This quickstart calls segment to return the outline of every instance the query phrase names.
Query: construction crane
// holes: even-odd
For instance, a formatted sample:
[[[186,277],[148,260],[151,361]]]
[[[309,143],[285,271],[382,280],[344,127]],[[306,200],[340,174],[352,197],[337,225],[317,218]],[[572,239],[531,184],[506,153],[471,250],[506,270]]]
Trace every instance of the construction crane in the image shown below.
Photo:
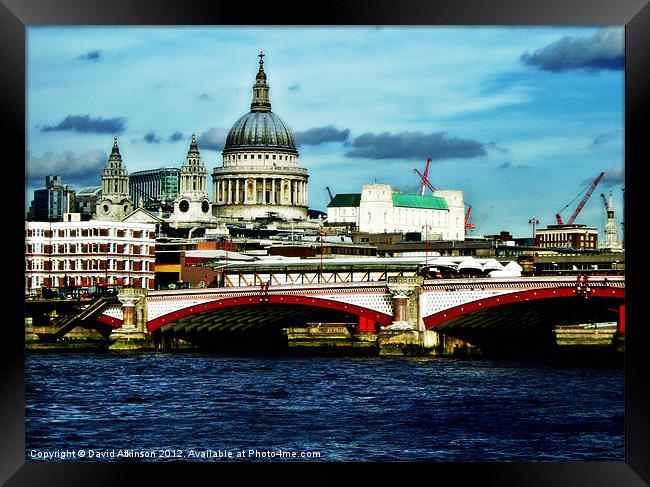
[[[470,230],[475,230],[476,228],[475,224],[469,223],[469,221],[470,215],[472,211],[472,207],[473,206],[468,203],[468,210],[465,216],[465,236],[467,236],[467,231]]]
[[[609,218],[610,210],[611,212],[609,204],[604,194],[602,193],[599,195],[602,197],[605,207],[608,216]]]
[[[574,212],[569,219],[566,224],[568,225],[573,224],[579,214],[587,202],[593,192],[603,177],[605,173],[602,171],[590,186],[585,195],[579,204]],[[570,202],[563,209],[556,213],[556,220],[559,225],[564,225],[560,213],[570,205],[575,199]]]
[[[423,176],[424,176],[420,189],[420,193],[423,197],[424,195],[426,190],[426,186],[424,180],[424,179],[428,179],[429,175],[429,170],[432,159],[429,157],[427,160]]]
[[[326,189],[328,193],[330,199],[330,203],[334,198],[329,187],[326,187]]]
[[[424,172],[424,174],[420,172],[416,167],[412,170],[419,176],[421,180],[420,191],[420,196],[424,196],[427,186],[433,192],[437,190],[438,188],[431,184],[428,178],[430,165],[431,161],[431,158],[428,158]]]
[[[135,191],[142,196],[147,198],[153,202],[156,206],[163,209],[163,210],[173,212],[174,208],[170,205],[164,202],[159,201],[158,199],[152,196],[137,188],[132,186],[131,189]]]

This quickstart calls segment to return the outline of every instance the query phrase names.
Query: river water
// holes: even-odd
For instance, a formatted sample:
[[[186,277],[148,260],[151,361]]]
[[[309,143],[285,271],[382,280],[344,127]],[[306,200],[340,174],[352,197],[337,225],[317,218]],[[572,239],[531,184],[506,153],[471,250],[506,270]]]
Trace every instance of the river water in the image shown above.
[[[26,460],[118,460],[155,461],[166,460],[199,461],[229,459],[236,461],[264,460],[273,461],[515,461],[624,460],[624,372],[622,368],[505,361],[421,358],[224,357],[197,353],[28,352],[26,358]]]

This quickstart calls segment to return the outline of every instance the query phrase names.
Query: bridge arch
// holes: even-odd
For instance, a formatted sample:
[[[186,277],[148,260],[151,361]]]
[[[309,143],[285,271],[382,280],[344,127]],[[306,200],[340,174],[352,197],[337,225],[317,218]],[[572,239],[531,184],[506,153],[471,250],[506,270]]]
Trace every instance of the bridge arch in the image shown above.
[[[435,329],[452,320],[484,310],[516,303],[522,303],[539,300],[547,300],[559,298],[591,299],[606,298],[624,304],[625,289],[617,287],[595,287],[585,291],[577,287],[554,287],[528,290],[499,295],[473,301],[437,312],[423,318],[426,329]]]
[[[151,320],[147,323],[147,331],[152,332],[160,329],[166,325],[185,318],[222,309],[226,310],[236,308],[268,306],[270,312],[279,307],[292,307],[313,308],[321,310],[329,310],[356,316],[362,331],[374,331],[374,323],[384,326],[392,324],[392,316],[378,311],[351,304],[329,299],[295,295],[273,295],[240,296],[219,299],[204,303],[192,305]]]

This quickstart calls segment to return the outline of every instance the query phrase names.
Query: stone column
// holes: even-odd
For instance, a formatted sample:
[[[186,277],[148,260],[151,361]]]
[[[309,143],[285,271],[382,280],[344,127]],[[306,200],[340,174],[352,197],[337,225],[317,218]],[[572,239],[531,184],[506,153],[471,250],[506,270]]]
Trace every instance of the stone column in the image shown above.
[[[276,189],[275,184],[276,179],[274,178],[272,179],[271,188],[271,202],[272,204],[276,204],[276,200],[275,193]]]
[[[123,319],[123,323],[121,327],[112,331],[109,338],[111,342],[108,349],[126,349],[135,350],[150,349],[154,347],[150,340],[146,327],[147,313],[146,308],[147,304],[144,299],[147,293],[146,289],[124,288],[119,291],[118,300],[122,305]]]
[[[305,206],[308,206],[308,186],[307,181],[304,182],[305,188]]]
[[[267,204],[266,193],[266,179],[264,176],[262,179],[262,202],[263,204]]]
[[[147,291],[146,289],[131,288],[124,288],[119,290],[118,299],[122,305],[123,319],[123,323],[120,331],[125,332],[142,332],[144,324],[139,324],[142,326],[137,326],[136,320],[135,307],[138,302],[146,295]]]
[[[240,179],[238,177],[235,181],[235,204],[239,204],[240,183]]]
[[[410,297],[421,285],[422,281],[422,277],[414,278],[401,278],[389,278],[388,288],[393,298],[393,308],[394,310],[392,327],[406,329],[419,329],[418,324],[419,316],[410,316],[408,302]]]
[[[253,181],[253,204],[257,204],[258,200],[257,199],[257,178],[254,178]]]

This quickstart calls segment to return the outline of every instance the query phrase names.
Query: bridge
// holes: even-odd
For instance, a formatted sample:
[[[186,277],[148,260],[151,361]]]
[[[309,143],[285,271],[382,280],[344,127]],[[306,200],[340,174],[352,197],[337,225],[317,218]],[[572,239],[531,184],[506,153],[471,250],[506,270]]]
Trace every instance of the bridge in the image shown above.
[[[451,338],[494,348],[535,343],[542,347],[549,340],[554,326],[587,323],[617,322],[617,335],[625,334],[625,281],[623,276],[574,276],[446,279],[424,280],[420,277],[392,277],[386,281],[288,285],[270,285],[155,291],[123,288],[118,297],[120,303],[107,305],[95,319],[98,325],[114,328],[112,335],[121,339],[174,336],[195,343],[235,333],[264,336],[282,329],[344,323],[356,335],[375,334],[390,342],[428,347],[438,347]]]

